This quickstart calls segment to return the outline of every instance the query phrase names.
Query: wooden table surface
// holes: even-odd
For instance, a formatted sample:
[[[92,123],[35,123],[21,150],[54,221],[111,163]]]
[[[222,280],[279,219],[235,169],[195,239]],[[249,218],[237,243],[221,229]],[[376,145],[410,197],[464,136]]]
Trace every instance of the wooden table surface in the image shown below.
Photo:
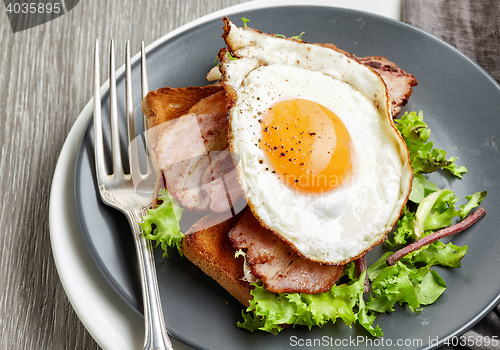
[[[0,170],[1,196],[0,221],[3,232],[0,237],[0,349],[99,349],[74,312],[62,287],[51,252],[49,228],[49,197],[54,171],[63,143],[80,112],[92,96],[92,72],[93,46],[97,37],[104,44],[114,38],[117,48],[123,48],[127,39],[136,53],[143,39],[147,45],[174,29],[204,15],[247,0],[185,0],[111,1],[81,0],[73,10],[51,22],[14,34],[2,7],[0,17],[0,84],[1,88],[0,103],[4,124],[1,138]]]

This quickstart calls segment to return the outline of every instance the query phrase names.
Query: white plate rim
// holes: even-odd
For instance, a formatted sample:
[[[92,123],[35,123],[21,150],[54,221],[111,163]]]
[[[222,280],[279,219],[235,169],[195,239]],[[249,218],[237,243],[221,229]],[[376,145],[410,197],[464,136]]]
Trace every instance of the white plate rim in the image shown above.
[[[64,143],[53,175],[49,208],[49,227],[52,251],[57,270],[66,295],[82,323],[101,348],[108,350],[135,349],[142,347],[144,334],[143,327],[143,319],[132,310],[118,297],[99,272],[87,250],[77,224],[73,190],[75,159],[79,143],[93,110],[92,98],[78,116]],[[297,5],[326,6],[345,8],[368,12],[397,20],[401,20],[401,0],[387,0],[382,3],[365,0],[338,0],[334,1],[322,0],[256,0],[222,9],[195,20],[174,30],[147,46],[147,51],[151,50],[174,36],[215,18],[237,12],[268,7]],[[189,349],[184,345],[173,340],[174,349]],[[102,87],[101,92],[107,91],[107,81]],[[139,53],[132,60],[138,59]],[[121,67],[118,74],[125,69]]]

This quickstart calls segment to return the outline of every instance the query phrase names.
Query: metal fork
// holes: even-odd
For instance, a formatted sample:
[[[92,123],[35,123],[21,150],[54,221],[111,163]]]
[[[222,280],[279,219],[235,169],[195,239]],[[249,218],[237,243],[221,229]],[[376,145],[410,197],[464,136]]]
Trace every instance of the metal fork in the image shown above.
[[[96,177],[101,200],[106,204],[121,211],[125,214],[131,227],[138,258],[142,291],[145,326],[145,334],[144,349],[153,350],[171,350],[172,346],[167,333],[160,301],[155,267],[151,243],[142,233],[138,223],[151,203],[156,180],[156,175],[149,163],[146,174],[141,173],[135,137],[131,76],[130,49],[128,41],[126,48],[126,65],[125,69],[126,85],[126,112],[129,150],[128,154],[130,171],[127,175],[123,171],[118,124],[117,100],[116,91],[116,77],[114,59],[114,45],[112,40],[110,46],[110,73],[109,84],[111,131],[111,147],[113,171],[109,175],[106,169],[103,140],[101,109],[99,49],[98,40],[96,40],[94,63],[94,142]],[[143,98],[147,94],[148,89],[144,43],[142,43],[141,53],[142,87]]]

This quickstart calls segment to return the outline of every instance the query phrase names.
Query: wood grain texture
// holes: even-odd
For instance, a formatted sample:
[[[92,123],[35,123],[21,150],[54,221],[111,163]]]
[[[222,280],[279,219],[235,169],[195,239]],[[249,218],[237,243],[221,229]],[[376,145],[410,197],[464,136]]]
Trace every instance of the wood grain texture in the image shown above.
[[[246,0],[187,0],[109,1],[81,0],[73,10],[49,23],[13,34],[3,7],[0,4],[0,80],[1,92],[0,96],[1,116],[4,126],[1,130],[0,177],[1,198],[0,221],[3,232],[0,236],[0,349],[99,349],[74,312],[62,287],[51,252],[48,221],[49,196],[52,178],[59,153],[72,125],[92,94],[92,70],[93,48],[96,38],[106,44],[113,38],[118,49],[124,47],[126,40],[130,40],[133,53],[138,52],[141,40],[150,43],[172,30],[199,17],[222,8],[244,2]]]

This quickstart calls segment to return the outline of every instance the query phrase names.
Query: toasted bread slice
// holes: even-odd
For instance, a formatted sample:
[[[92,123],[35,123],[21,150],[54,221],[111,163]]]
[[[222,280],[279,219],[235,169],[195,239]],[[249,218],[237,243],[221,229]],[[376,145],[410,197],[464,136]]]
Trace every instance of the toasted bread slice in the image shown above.
[[[228,236],[228,232],[234,225],[236,221],[235,217],[224,220],[222,214],[209,214],[193,225],[186,234],[182,241],[182,248],[183,254],[206,274],[212,278],[230,293],[235,298],[245,306],[249,307],[249,301],[253,298],[250,293],[251,287],[249,282],[243,280],[244,274],[243,266],[244,262],[242,257],[235,258],[235,250]]]

